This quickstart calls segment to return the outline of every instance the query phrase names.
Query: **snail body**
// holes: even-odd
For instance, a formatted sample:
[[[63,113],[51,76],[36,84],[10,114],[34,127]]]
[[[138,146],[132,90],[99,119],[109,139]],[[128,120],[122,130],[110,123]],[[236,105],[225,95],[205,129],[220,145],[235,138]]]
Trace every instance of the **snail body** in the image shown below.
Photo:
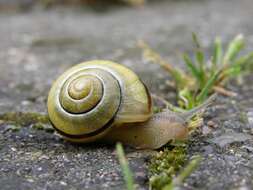
[[[97,141],[114,142],[119,141],[137,148],[148,148],[155,149],[162,146],[172,139],[181,139],[187,137],[188,132],[185,119],[186,115],[177,114],[168,110],[155,114],[152,113],[152,101],[149,93],[146,87],[134,72],[127,68],[119,64],[110,61],[96,60],[78,64],[65,72],[55,81],[50,90],[48,97],[48,112],[50,120],[54,128],[66,139],[73,142],[88,142]],[[191,115],[201,108],[198,108],[187,115]]]
[[[178,115],[172,112],[168,111],[158,113],[154,114],[148,121],[140,123],[134,123],[130,124],[120,127],[114,128],[102,138],[102,141],[111,142],[121,142],[129,145],[138,149],[157,149],[168,143],[170,141],[175,139],[180,140],[186,139],[188,135],[188,129],[185,120]]]

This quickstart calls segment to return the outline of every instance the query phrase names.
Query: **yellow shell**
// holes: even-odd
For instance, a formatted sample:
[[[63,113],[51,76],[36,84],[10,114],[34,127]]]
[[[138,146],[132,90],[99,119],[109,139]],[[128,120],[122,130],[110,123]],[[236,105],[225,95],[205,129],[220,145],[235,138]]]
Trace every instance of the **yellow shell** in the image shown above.
[[[152,113],[151,109],[152,105],[150,96],[145,86],[133,71],[119,64],[110,61],[96,60],[78,64],[65,72],[55,81],[48,95],[48,104],[47,102],[49,116],[52,124],[59,133],[67,139],[76,142],[88,142],[93,141],[103,136],[114,126],[120,126],[127,123],[143,122],[149,119]]]

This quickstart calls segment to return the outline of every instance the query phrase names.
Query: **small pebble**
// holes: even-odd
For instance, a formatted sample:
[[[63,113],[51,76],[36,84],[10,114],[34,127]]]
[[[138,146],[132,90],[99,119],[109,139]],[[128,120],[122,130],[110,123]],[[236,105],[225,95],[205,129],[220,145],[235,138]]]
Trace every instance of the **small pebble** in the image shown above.
[[[251,108],[247,113],[247,117],[249,124],[249,125],[253,130],[253,109]]]
[[[27,179],[28,182],[33,183],[35,181],[32,179]]]
[[[68,185],[67,184],[66,182],[62,181],[60,181],[60,184],[64,186]]]
[[[212,131],[208,126],[204,125],[202,129],[202,133],[203,135],[207,135],[211,133]]]
[[[211,120],[207,122],[207,124],[208,126],[213,128],[217,128],[219,126],[213,121]]]
[[[21,102],[21,105],[26,106],[31,104],[31,102],[26,100],[25,100]]]
[[[40,159],[44,159],[49,160],[49,157],[45,155],[44,155],[40,157]]]
[[[224,134],[223,134],[220,136],[216,137],[212,139],[211,138],[211,142],[212,142],[222,148],[232,143],[237,142],[243,142],[251,139],[252,137],[250,135],[242,133],[232,132],[228,132]]]

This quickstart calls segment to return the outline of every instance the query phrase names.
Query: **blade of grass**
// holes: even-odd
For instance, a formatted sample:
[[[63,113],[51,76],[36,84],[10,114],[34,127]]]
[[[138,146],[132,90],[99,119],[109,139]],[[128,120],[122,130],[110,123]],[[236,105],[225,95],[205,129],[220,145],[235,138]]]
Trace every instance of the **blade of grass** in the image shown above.
[[[247,69],[249,65],[253,64],[253,52],[250,53],[245,56],[243,56],[238,59],[234,62],[234,65],[240,65],[242,67],[242,71],[243,70]]]
[[[179,91],[178,95],[179,93],[179,98],[183,101],[183,105],[180,106],[185,107],[186,110],[193,108],[195,105],[194,97],[190,90],[186,88],[184,89],[180,91]]]
[[[195,34],[197,33],[192,33],[192,36],[193,42],[196,46],[197,49],[195,53],[196,60],[199,66],[199,75],[201,76],[202,80],[205,78],[204,65],[204,53],[203,53],[201,45],[197,35]]]
[[[253,52],[252,52],[247,55],[239,58],[232,63],[233,64],[228,64],[224,65],[222,69],[222,73],[220,75],[218,80],[216,80],[220,82],[218,83],[224,83],[231,77],[237,76],[243,72],[251,72],[253,68]]]
[[[199,88],[202,88],[204,86],[205,82],[205,70],[204,72],[203,68],[198,68],[193,62],[187,54],[184,54],[183,57],[185,63],[188,69],[191,73],[194,78],[195,78],[199,85]]]
[[[236,36],[230,43],[224,56],[223,63],[223,64],[227,64],[232,61],[233,61],[240,51],[244,46],[244,38],[242,34],[240,34]]]
[[[148,44],[141,40],[138,42],[138,46],[143,50],[143,57],[149,61],[153,63],[158,64],[172,75],[173,79],[176,83],[176,85],[180,88],[181,88],[186,85],[185,84],[184,76],[185,76],[184,72],[178,69],[171,64],[167,62],[163,59],[162,58],[159,54],[152,49],[150,48]]]
[[[213,72],[216,68],[217,70],[217,65],[220,65],[221,64],[222,56],[223,53],[221,40],[218,36],[215,40],[214,44],[213,57],[212,66],[212,70]]]
[[[199,42],[197,34],[194,32],[192,32],[192,39],[194,43],[198,49],[201,48],[200,42]]]
[[[185,110],[179,107],[175,106],[163,98],[153,93],[152,92],[151,97],[154,99],[156,99],[162,102],[166,107],[166,109],[168,109],[172,111],[181,113],[185,112]]]
[[[199,82],[200,82],[200,87],[201,89],[204,85],[206,81],[207,76],[205,75],[207,75],[204,63],[204,53],[200,50],[199,49],[196,53],[196,59],[199,66],[199,77],[201,78]]]
[[[196,99],[198,104],[199,104],[203,102],[204,102],[204,101],[208,95],[208,94],[211,90],[215,83],[221,72],[221,70],[219,70],[215,72],[210,78],[207,82],[205,86],[203,88],[199,94],[198,94]]]
[[[224,75],[228,77],[233,77],[238,75],[241,74],[241,66],[239,65],[233,65],[231,66],[223,72]]]
[[[198,68],[196,67],[190,58],[187,54],[184,54],[183,57],[185,63],[187,67],[192,74],[196,79],[198,81],[202,80],[201,79],[201,76],[200,76]]]
[[[196,59],[199,65],[200,69],[202,72],[203,74],[204,72],[204,55],[203,51],[199,50],[196,52]]]
[[[182,184],[187,177],[190,176],[191,173],[197,168],[200,163],[202,159],[201,156],[195,156],[190,162],[183,170],[169,185],[165,186],[162,190],[171,190],[176,189],[174,188]]]
[[[116,149],[119,161],[123,174],[124,179],[127,187],[127,190],[135,190],[134,182],[133,177],[133,175],[128,165],[128,162],[125,156],[122,144],[121,143],[117,143],[116,145]]]
[[[199,156],[194,156],[194,157],[186,167],[187,168],[184,168],[182,172],[173,180],[174,185],[178,185],[182,184],[185,179],[195,170],[200,163],[202,159],[201,156],[197,155]]]

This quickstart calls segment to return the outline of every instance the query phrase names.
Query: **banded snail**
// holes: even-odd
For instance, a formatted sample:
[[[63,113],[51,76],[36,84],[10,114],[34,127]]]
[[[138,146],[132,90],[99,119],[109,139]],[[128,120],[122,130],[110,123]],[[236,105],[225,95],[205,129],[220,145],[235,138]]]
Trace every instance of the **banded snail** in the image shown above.
[[[49,116],[51,122],[54,127],[64,138],[73,142],[91,142],[97,140],[114,142],[119,141],[137,148],[148,148],[155,149],[162,146],[172,139],[182,139],[187,137],[188,131],[186,124],[186,118],[188,118],[210,103],[210,101],[186,113],[180,114],[172,112],[169,110],[155,114],[152,113],[152,101],[149,92],[145,86],[133,71],[119,64],[110,61],[96,60],[78,64],[65,72],[55,81],[50,90],[47,103]]]

